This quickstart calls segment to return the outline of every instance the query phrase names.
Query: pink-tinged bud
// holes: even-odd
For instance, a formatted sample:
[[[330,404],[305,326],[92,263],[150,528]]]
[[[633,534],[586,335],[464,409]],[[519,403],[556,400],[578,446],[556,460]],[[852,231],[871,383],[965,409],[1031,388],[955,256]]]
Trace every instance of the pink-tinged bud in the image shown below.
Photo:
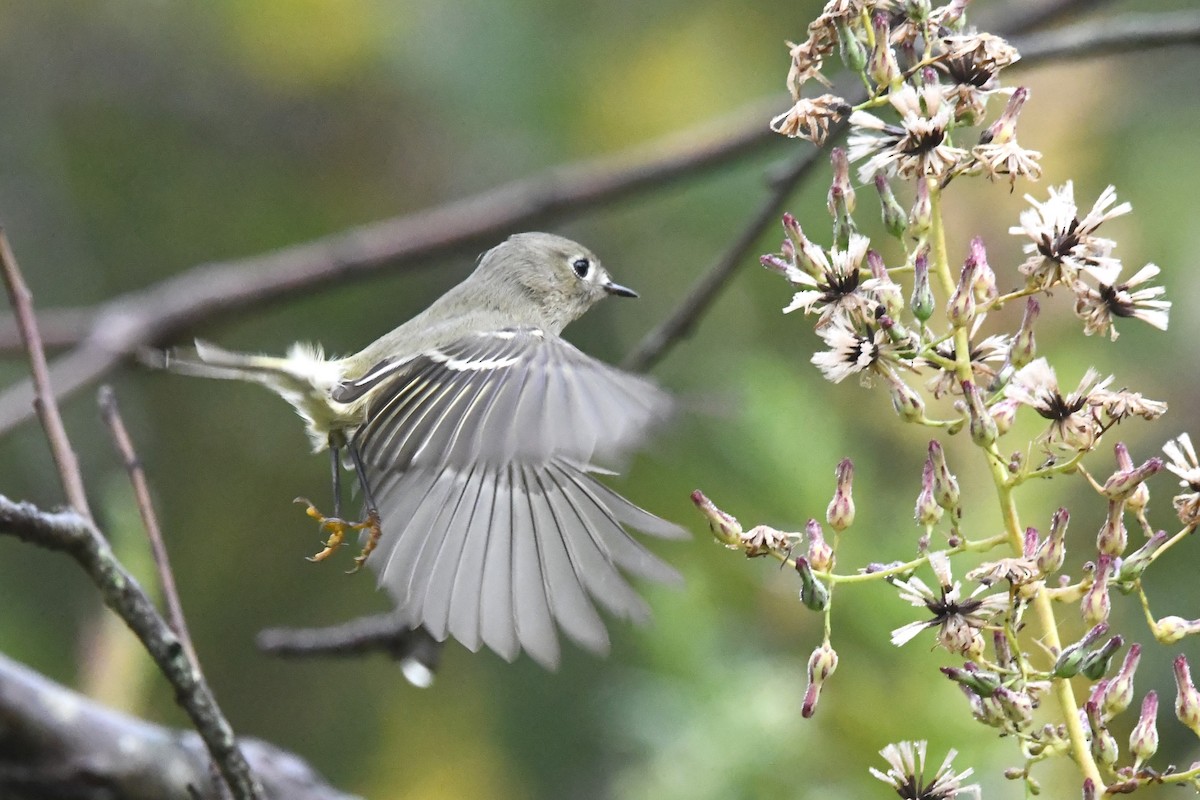
[[[907,214],[896,198],[894,193],[885,175],[881,172],[875,174],[874,181],[875,187],[880,197],[882,221],[889,234],[898,239],[902,239],[908,224]]]
[[[799,594],[801,602],[807,607],[815,611],[822,611],[827,608],[829,601],[829,592],[826,586],[814,574],[811,566],[805,557],[797,557],[795,561],[795,566],[802,582],[802,586]]]
[[[1137,483],[1136,487],[1124,497],[1127,507],[1136,514],[1140,514],[1144,510],[1150,499],[1149,486],[1143,481]],[[1135,468],[1126,445],[1122,442],[1118,442],[1114,447],[1118,470],[1127,473]]]
[[[1107,718],[1112,718],[1121,713],[1131,704],[1134,694],[1134,676],[1140,660],[1141,648],[1140,644],[1134,643],[1130,648],[1117,675],[1109,682],[1101,702],[1103,712]]]
[[[990,407],[989,411],[995,423],[998,435],[1002,436],[1010,430],[1016,418],[1019,402],[1009,397],[996,402]]]
[[[1030,560],[1035,559],[1039,543],[1038,532],[1036,528],[1032,527],[1027,527],[1023,538],[1022,551],[1022,558]]]
[[[985,247],[981,237],[974,237],[971,241],[968,259],[974,263],[974,282],[972,286],[974,297],[977,303],[986,307],[995,302],[999,295],[995,274],[988,262]]]
[[[904,306],[902,287],[894,281],[886,266],[883,257],[874,249],[868,249],[866,256],[866,262],[874,280],[874,291],[884,309],[884,316],[897,317],[903,312]],[[896,332],[889,330],[889,335],[895,340]],[[893,322],[893,327],[899,327]]]
[[[934,466],[932,460],[927,458],[923,468],[922,479],[922,487],[917,499],[914,512],[915,517],[918,523],[926,527],[931,527],[939,521],[944,511],[934,498]]]
[[[1188,620],[1178,616],[1167,616],[1153,622],[1152,631],[1157,641],[1163,644],[1172,644],[1187,636],[1200,632],[1200,619],[1194,620]]]
[[[928,446],[928,457],[934,468],[934,496],[938,504],[944,509],[953,511],[958,506],[960,497],[959,488],[956,478],[949,470],[942,447],[938,441],[932,439]]]
[[[901,419],[907,422],[922,422],[925,418],[925,404],[920,394],[897,376],[889,372],[886,376],[893,409]]]
[[[1108,730],[1103,720],[1097,702],[1089,701],[1085,706],[1086,717],[1091,731],[1091,751],[1097,762],[1103,766],[1110,767],[1115,764],[1119,756],[1119,749],[1115,739]]]
[[[855,516],[855,508],[852,495],[853,465],[851,460],[847,458],[840,461],[835,471],[837,483],[834,495],[827,509],[827,521],[833,529],[839,532],[843,531],[852,524]]]
[[[1130,496],[1138,487],[1142,486],[1146,479],[1162,470],[1164,466],[1163,458],[1153,457],[1139,466],[1126,469],[1121,469],[1109,477],[1102,489],[1104,495],[1113,500],[1123,500]]]
[[[969,416],[969,431],[972,441],[977,445],[985,448],[995,443],[998,436],[998,429],[994,420],[985,406],[979,392],[972,381],[963,381],[962,386],[963,394]]]
[[[909,214],[909,224],[908,235],[917,239],[923,238],[928,233],[932,226],[932,206],[928,182],[924,178],[916,181],[914,203]]]
[[[1039,549],[1037,556],[1037,564],[1040,572],[1044,575],[1049,575],[1055,573],[1062,567],[1065,557],[1065,534],[1069,521],[1069,512],[1064,508],[1059,508],[1052,517],[1051,526],[1048,536]]]
[[[808,683],[804,697],[802,708],[802,717],[811,718],[815,712],[816,708],[824,683],[836,670],[838,663],[838,656],[836,652],[826,641],[814,650],[810,656],[807,668]]]
[[[1174,660],[1173,664],[1177,689],[1177,695],[1175,707],[1176,716],[1182,723],[1196,734],[1200,736],[1200,695],[1192,681],[1189,665],[1185,655],[1179,655]]]
[[[692,501],[706,518],[713,534],[721,543],[736,549],[740,549],[740,539],[743,533],[741,525],[733,516],[717,508],[714,503],[698,489],[691,494]]]
[[[916,253],[914,260],[914,282],[912,294],[910,300],[910,309],[915,317],[922,322],[928,321],[934,312],[935,301],[930,282],[928,256],[928,248],[923,248]]]
[[[1019,728],[1024,728],[1032,722],[1034,706],[1032,698],[1026,693],[1012,690],[1001,685],[993,692],[993,697],[998,700],[1007,718]]]
[[[972,662],[966,662],[963,668],[949,667],[940,667],[940,671],[950,679],[964,687],[968,688],[975,694],[981,697],[991,697],[1002,684],[1000,676],[994,672],[979,669],[977,665]]]
[[[1021,110],[1029,95],[1029,90],[1025,87],[1018,87],[1014,91],[1000,117],[988,128],[981,134],[979,144],[1004,144],[1016,139],[1016,125]]]
[[[948,302],[946,312],[949,322],[955,327],[969,327],[976,316],[976,304],[973,287],[976,277],[977,265],[973,259],[968,258],[961,271],[958,284]]]
[[[1083,783],[1082,800],[1098,800],[1098,794],[1096,785],[1094,780],[1090,777],[1085,779]]]
[[[814,571],[826,573],[831,571],[834,567],[835,561],[833,549],[825,540],[820,523],[814,519],[810,519],[807,524],[806,531],[809,542],[807,557],[810,565]]]
[[[1006,667],[1014,663],[1010,642],[1007,636],[1003,630],[998,629],[993,631],[993,647],[996,662],[1001,668]]]
[[[1169,538],[1166,531],[1159,530],[1155,533],[1139,548],[1123,560],[1122,564],[1115,581],[1123,584],[1128,584],[1140,577],[1153,560],[1156,552]]]
[[[940,21],[943,27],[953,30],[959,30],[962,26],[962,22],[966,9],[969,4],[970,0],[953,0],[940,9]]]
[[[1027,299],[1025,311],[1019,328],[1010,346],[1008,360],[1014,368],[1021,368],[1035,359],[1037,351],[1033,327],[1041,308],[1035,298],[1031,297]]]
[[[1139,718],[1130,736],[1130,751],[1135,758],[1134,771],[1139,770],[1145,761],[1153,757],[1157,750],[1159,741],[1157,729],[1158,697],[1156,692],[1152,690],[1146,694],[1142,704]]]
[[[1127,531],[1123,522],[1124,503],[1120,501],[1110,501],[1105,522],[1102,526],[1097,536],[1097,551],[1112,556],[1120,556],[1124,551],[1127,545]]]
[[[890,87],[894,84],[898,84],[902,77],[895,55],[890,44],[891,36],[888,15],[883,13],[875,13],[871,19],[875,34],[875,44],[868,67],[868,74],[878,87]]]
[[[790,280],[796,275],[797,271],[796,267],[791,263],[780,256],[775,254],[765,254],[760,257],[760,262],[763,267],[784,277]]]
[[[1098,558],[1092,584],[1084,595],[1081,607],[1082,614],[1085,624],[1094,625],[1107,621],[1111,608],[1111,602],[1108,589],[1108,583],[1113,564],[1113,556],[1101,553]]]
[[[849,177],[849,166],[845,151],[841,148],[834,148],[830,154],[833,165],[833,179],[827,197],[827,206],[833,220],[833,241],[838,248],[844,249],[848,246],[851,234],[856,233],[857,229],[852,217],[856,202],[855,191]]]
[[[1105,622],[1096,625],[1091,629],[1077,642],[1064,648],[1059,655],[1052,670],[1052,676],[1056,678],[1069,678],[1078,674],[1084,659],[1093,643],[1107,632],[1109,626]]]

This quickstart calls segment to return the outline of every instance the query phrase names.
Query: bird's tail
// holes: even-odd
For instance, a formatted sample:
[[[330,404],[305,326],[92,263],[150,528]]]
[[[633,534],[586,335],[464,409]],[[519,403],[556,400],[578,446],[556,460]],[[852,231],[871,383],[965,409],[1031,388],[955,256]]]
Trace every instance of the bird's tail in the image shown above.
[[[187,375],[210,378],[240,380],[260,383],[279,392],[312,390],[313,366],[323,362],[321,352],[307,349],[302,354],[296,349],[286,357],[279,357],[230,351],[197,339],[194,348],[175,348],[170,350],[142,352],[141,360],[149,366]]]

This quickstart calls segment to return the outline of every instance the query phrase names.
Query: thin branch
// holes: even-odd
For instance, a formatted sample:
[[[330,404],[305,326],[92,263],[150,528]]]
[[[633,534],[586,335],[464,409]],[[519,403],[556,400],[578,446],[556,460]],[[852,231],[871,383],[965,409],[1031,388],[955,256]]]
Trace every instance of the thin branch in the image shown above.
[[[106,708],[0,654],[0,797],[36,800],[70,797],[76,800],[186,800],[197,797],[214,798],[207,766],[210,762],[202,741],[195,732],[167,728]],[[357,800],[330,786],[302,758],[260,740],[242,739],[242,747],[271,797],[293,800]]]
[[[33,308],[32,294],[28,289],[4,231],[0,229],[0,267],[30,365],[34,395],[32,402],[47,437],[68,503],[81,515],[90,519],[91,515],[77,459],[63,425],[52,386]]]
[[[15,502],[0,494],[0,532],[33,544],[70,555],[84,570],[98,588],[106,605],[119,615],[137,636],[160,670],[176,690],[177,700],[189,716],[236,798],[264,798],[262,786],[250,770],[230,725],[221,712],[208,685],[184,656],[182,644],[131,573],[119,562],[94,522],[76,511],[47,512],[29,503]]]
[[[337,656],[356,656],[381,651],[398,661],[413,657],[432,670],[436,667],[442,644],[421,628],[412,629],[401,614],[390,612],[371,616],[357,618],[344,623],[322,628],[275,628],[261,631],[255,641],[262,652],[283,657]]]
[[[149,541],[160,584],[161,591],[167,610],[167,620],[175,634],[179,637],[186,656],[197,674],[202,673],[185,619],[167,552],[150,494],[150,490],[143,466],[135,451],[133,442],[121,416],[114,392],[110,386],[105,385],[99,390],[98,402],[102,417],[109,428],[116,448],[122,459],[134,491],[135,501]]]
[[[648,333],[625,358],[622,366],[635,371],[644,371],[656,364],[669,348],[690,333],[702,315],[708,310],[740,266],[746,262],[747,255],[766,228],[778,220],[779,215],[792,192],[821,160],[821,150],[814,150],[795,160],[775,182],[771,191],[732,243],[689,289],[687,294],[668,318]],[[836,135],[846,127],[844,123],[831,129],[831,135]]]
[[[1181,45],[1200,45],[1200,12],[1134,14],[1083,23],[1027,36],[1019,45],[1022,58],[1021,63],[1035,64],[1051,59],[1080,59]]]

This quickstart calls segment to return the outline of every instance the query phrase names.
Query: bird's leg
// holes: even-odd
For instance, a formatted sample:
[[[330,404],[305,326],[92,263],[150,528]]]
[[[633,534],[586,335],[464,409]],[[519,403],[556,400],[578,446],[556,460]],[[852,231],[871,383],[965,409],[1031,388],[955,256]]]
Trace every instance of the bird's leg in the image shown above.
[[[357,572],[377,545],[382,534],[381,525],[381,520],[357,446],[354,441],[348,441],[346,446],[363,492],[366,509],[366,519],[362,522],[355,525],[355,529],[367,531],[367,537],[350,573]]]
[[[326,560],[343,543],[347,530],[356,530],[367,526],[361,524],[351,523],[341,518],[341,479],[340,448],[345,442],[344,436],[339,432],[332,432],[329,437],[329,448],[331,455],[331,466],[333,501],[333,517],[325,517],[310,500],[300,497],[295,501],[307,504],[306,514],[319,522],[321,531],[329,531],[323,550],[308,559],[315,562]]]

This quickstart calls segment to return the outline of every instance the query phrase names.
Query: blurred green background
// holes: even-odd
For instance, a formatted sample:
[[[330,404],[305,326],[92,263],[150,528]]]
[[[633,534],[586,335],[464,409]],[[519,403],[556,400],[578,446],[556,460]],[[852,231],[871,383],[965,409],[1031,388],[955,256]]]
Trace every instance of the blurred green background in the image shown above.
[[[345,563],[309,565],[317,534],[291,498],[327,496],[327,459],[310,455],[300,425],[283,404],[259,389],[124,369],[112,379],[152,481],[187,616],[209,679],[236,729],[299,752],[341,788],[374,798],[688,798],[888,796],[865,772],[888,741],[927,737],[934,762],[953,745],[993,796],[1021,796],[999,773],[1019,761],[1012,745],[971,722],[959,693],[935,672],[944,661],[925,638],[896,651],[887,632],[913,617],[887,586],[839,593],[833,638],[842,660],[813,721],[799,718],[807,655],[820,640],[820,620],[796,602],[796,578],[713,545],[687,494],[698,487],[744,521],[795,530],[825,511],[839,458],[855,460],[858,521],[844,539],[841,567],[912,556],[917,532],[911,520],[927,434],[897,425],[884,394],[824,382],[807,361],[817,341],[803,320],[778,313],[791,294],[751,259],[695,333],[653,370],[692,409],[613,484],[642,505],[693,528],[695,540],[655,548],[687,576],[683,592],[646,587],[656,622],[643,630],[613,624],[613,656],[601,661],[570,648],[557,674],[449,645],[438,682],[426,692],[409,687],[388,660],[281,662],[256,652],[252,637],[265,626],[327,624],[387,608],[368,576],[345,577]],[[620,150],[775,95],[785,109],[786,39],[799,39],[820,5],[809,2],[490,2],[453,0],[218,0],[211,2],[0,2],[0,217],[41,308],[92,305],[211,260],[247,256],[470,194],[566,162]],[[1025,70],[1011,78],[1033,87],[1020,138],[1046,154],[1042,186],[955,186],[950,199],[956,258],[972,234],[983,235],[1003,286],[1013,284],[1018,242],[1006,232],[1031,194],[1072,177],[1082,206],[1112,182],[1135,212],[1106,226],[1128,266],[1159,262],[1174,306],[1169,333],[1127,323],[1117,344],[1081,337],[1065,295],[1045,305],[1038,336],[1071,387],[1090,363],[1173,408],[1159,425],[1132,422],[1118,431],[1140,461],[1184,429],[1200,435],[1196,363],[1200,161],[1196,50],[1176,49]],[[574,342],[606,360],[620,360],[731,241],[760,202],[770,170],[808,144],[780,140],[757,155],[693,181],[646,193],[554,228],[597,249],[617,278],[642,292],[638,302],[606,302],[567,332]],[[167,687],[67,560],[0,537],[0,650],[111,703],[164,723],[186,724]],[[468,273],[472,253],[279,303],[193,332],[228,347],[279,353],[295,339],[319,341],[334,353],[355,350],[415,312]],[[124,473],[87,391],[64,408],[98,514],[119,550],[149,582],[149,563]],[[49,506],[62,501],[43,438],[31,425],[0,441],[0,492]],[[1024,492],[1028,524],[1044,526],[1057,504],[1071,506],[1079,561],[1104,513],[1079,481],[1055,481]],[[1192,761],[1195,739],[1170,719],[1170,656],[1200,649],[1189,643],[1147,650],[1138,687],[1162,692],[1163,763]],[[1197,617],[1196,542],[1185,542],[1153,575],[1157,612]],[[821,242],[828,170],[788,203]],[[961,442],[948,444],[967,492],[986,478]],[[1118,597],[1116,615],[1135,640],[1149,639],[1131,600]],[[1171,479],[1158,479],[1154,524],[1169,528]],[[994,533],[997,520],[987,504],[966,518],[973,536]],[[1045,784],[1076,795],[1072,770],[1041,769]],[[1192,7],[1182,1],[1107,6],[1118,11]],[[0,371],[10,381],[25,373],[15,356]],[[872,191],[860,193],[860,218],[871,220]],[[1107,447],[1091,461],[1099,475],[1111,467]],[[1074,611],[1065,611],[1064,636],[1077,635]],[[779,229],[770,230],[760,251],[776,249]]]

